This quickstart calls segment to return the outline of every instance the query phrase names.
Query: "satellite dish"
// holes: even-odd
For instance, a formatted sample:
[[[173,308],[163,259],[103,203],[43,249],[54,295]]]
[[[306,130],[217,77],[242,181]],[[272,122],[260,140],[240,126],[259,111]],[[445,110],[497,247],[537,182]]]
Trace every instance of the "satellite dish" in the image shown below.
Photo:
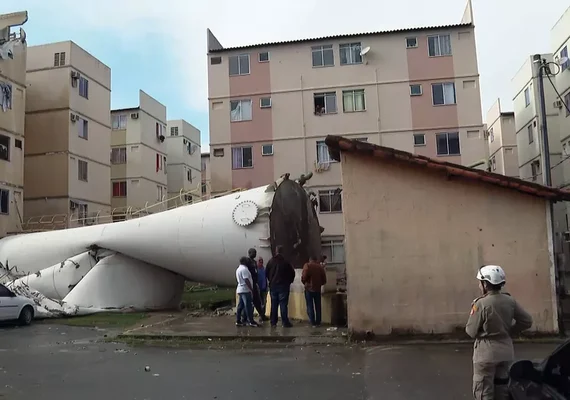
[[[366,47],[362,49],[361,48],[360,55],[362,56],[366,55],[371,49],[371,48],[372,47],[368,46]]]

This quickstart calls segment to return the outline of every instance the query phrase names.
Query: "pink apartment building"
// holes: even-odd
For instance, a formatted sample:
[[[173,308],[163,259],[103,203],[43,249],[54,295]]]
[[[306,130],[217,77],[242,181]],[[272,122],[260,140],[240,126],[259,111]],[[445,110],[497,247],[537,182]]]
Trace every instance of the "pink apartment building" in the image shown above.
[[[342,204],[340,192],[342,185],[339,165],[330,156],[324,141],[327,134],[340,135],[465,165],[475,164],[485,158],[486,148],[483,132],[479,78],[472,11],[470,2],[460,24],[414,28],[380,32],[344,35],[225,48],[208,29],[208,47],[211,189],[214,194],[237,188],[249,188],[269,183],[287,171],[296,179],[301,173],[313,172],[314,176],[306,186],[319,197],[319,218],[325,230],[323,243],[332,263],[344,264]]]

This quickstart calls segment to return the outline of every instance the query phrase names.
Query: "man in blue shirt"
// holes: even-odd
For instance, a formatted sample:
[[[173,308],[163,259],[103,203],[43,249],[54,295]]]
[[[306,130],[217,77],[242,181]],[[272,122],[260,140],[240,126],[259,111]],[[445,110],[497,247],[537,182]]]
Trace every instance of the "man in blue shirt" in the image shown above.
[[[264,262],[263,258],[259,257],[257,262],[258,280],[258,284],[260,292],[261,302],[261,306],[263,315],[259,317],[263,320],[263,319],[267,318],[266,313],[266,307],[268,290],[268,286],[265,268],[264,266]]]

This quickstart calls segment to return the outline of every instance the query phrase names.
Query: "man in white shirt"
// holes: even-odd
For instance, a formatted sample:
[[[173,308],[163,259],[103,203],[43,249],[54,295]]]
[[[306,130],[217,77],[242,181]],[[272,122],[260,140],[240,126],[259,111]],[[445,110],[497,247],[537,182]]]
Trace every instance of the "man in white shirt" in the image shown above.
[[[259,325],[254,321],[253,314],[253,299],[252,295],[253,291],[253,281],[252,276],[247,266],[249,261],[247,257],[242,257],[240,260],[240,264],[237,269],[236,272],[237,287],[236,292],[239,298],[236,316],[236,326],[242,326],[246,325],[252,327],[256,327]],[[245,319],[241,319],[245,311]]]

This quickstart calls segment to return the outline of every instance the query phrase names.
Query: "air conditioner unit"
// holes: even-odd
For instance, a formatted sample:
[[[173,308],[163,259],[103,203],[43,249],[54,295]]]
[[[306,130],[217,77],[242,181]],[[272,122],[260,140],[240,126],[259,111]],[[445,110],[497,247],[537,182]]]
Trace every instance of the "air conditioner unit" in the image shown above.
[[[78,121],[79,120],[79,116],[77,114],[73,114],[73,112],[70,116],[71,121],[74,122]]]
[[[139,117],[139,113],[131,113],[130,116],[133,119],[138,119]]]
[[[74,79],[79,79],[80,77],[81,76],[79,72],[75,71],[71,71],[71,77]]]
[[[562,108],[563,106],[563,104],[561,100],[556,100],[553,102],[553,106],[556,108]]]

